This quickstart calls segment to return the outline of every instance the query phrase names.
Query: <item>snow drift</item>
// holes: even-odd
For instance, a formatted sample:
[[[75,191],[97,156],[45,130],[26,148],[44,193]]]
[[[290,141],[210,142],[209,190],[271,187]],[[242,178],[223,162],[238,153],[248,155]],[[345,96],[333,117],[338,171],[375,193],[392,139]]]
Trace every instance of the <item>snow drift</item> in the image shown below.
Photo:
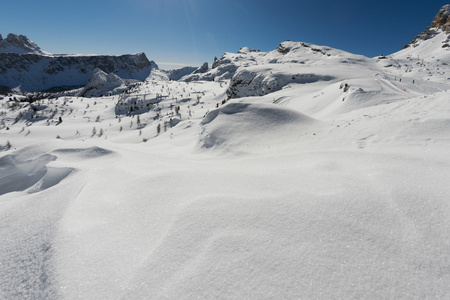
[[[232,102],[220,108],[210,112],[201,123],[203,129],[200,138],[200,145],[204,148],[220,148],[238,152],[243,151],[257,151],[258,149],[263,151],[268,148],[276,148],[284,146],[288,146],[293,143],[300,143],[303,135],[312,130],[311,126],[319,124],[319,122],[296,111],[275,105],[271,105],[255,103],[236,102]]]

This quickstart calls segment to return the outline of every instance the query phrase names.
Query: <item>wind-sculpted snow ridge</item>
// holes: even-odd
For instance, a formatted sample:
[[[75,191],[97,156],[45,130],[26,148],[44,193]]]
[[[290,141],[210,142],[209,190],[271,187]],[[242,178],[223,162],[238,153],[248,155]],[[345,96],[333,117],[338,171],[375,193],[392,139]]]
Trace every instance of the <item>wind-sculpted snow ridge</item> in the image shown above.
[[[65,148],[57,149],[51,152],[59,156],[66,156],[71,158],[74,159],[84,160],[100,158],[111,155],[115,154],[116,153],[112,151],[107,149],[95,146],[87,148]]]
[[[43,191],[57,185],[76,169],[72,167],[58,167],[48,166],[51,162],[55,161],[60,157],[66,160],[79,160],[96,159],[114,154],[113,151],[94,146],[89,148],[63,148],[54,150],[49,153],[45,153],[37,155],[29,155],[26,151],[21,153],[6,155],[0,158],[0,195],[9,193],[26,191],[29,193],[35,193]]]
[[[35,193],[43,191],[57,185],[74,171],[74,168],[68,167],[57,167],[49,166],[49,164],[57,159],[57,156],[47,153],[37,154],[33,154],[32,151],[23,151],[16,154],[12,154],[6,155],[0,158],[0,168],[1,172],[0,177],[0,195],[15,192],[21,192],[26,191],[29,193]]]

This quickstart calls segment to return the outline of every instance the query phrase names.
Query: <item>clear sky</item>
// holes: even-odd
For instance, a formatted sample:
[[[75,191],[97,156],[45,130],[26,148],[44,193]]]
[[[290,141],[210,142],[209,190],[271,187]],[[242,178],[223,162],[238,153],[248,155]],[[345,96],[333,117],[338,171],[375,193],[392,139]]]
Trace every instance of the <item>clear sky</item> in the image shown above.
[[[197,66],[206,61],[211,63],[215,56],[219,57],[225,52],[237,52],[242,46],[268,51],[275,49],[278,44],[286,40],[300,41],[329,46],[370,57],[382,54],[389,54],[399,50],[427,27],[440,8],[450,1],[429,0],[425,1],[407,0],[341,0],[299,1],[291,0],[18,0],[11,1],[5,0],[0,3],[0,32],[5,38],[8,33],[24,34],[46,51],[53,53],[122,54],[145,52],[149,58],[165,69],[189,65]]]

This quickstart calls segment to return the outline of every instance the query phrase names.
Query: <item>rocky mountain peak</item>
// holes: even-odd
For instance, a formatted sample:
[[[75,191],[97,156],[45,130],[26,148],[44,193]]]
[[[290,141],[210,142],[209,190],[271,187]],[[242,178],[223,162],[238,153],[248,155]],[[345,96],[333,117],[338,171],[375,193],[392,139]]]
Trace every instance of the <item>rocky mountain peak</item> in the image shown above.
[[[403,49],[413,46],[413,47],[417,46],[419,41],[429,40],[437,35],[441,30],[446,33],[450,35],[450,4],[442,6],[441,8],[431,23],[429,27],[425,28],[425,30],[414,38],[410,43],[405,45]]]
[[[33,42],[24,35],[18,35],[11,33],[4,40],[0,34],[0,53],[9,53],[26,54],[30,53],[35,54],[47,54],[41,49]]]
[[[204,63],[204,64],[195,70],[192,74],[200,74],[205,73],[209,70],[209,66],[207,62]]]
[[[450,33],[450,5],[448,4],[441,8],[431,23],[430,27],[432,28],[436,28],[441,29],[446,33]]]

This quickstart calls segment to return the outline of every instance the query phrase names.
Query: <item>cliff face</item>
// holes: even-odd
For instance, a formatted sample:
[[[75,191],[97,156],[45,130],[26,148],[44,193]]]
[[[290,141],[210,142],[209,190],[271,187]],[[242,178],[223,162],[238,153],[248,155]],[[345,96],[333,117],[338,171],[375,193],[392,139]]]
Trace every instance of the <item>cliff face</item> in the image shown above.
[[[95,55],[52,55],[43,51],[24,36],[11,36],[11,33],[7,39],[0,40],[0,47],[4,46],[0,52],[0,86],[6,87],[11,89],[17,88],[23,91],[39,91],[63,87],[77,87],[85,85],[97,67],[107,73],[113,73],[124,79],[131,79],[144,80],[149,75],[152,68],[157,65],[149,61],[144,53],[117,56]]]
[[[147,58],[144,53],[132,55],[112,56],[47,56],[32,54],[0,53],[0,85],[10,88],[15,88],[19,87],[21,91],[39,91],[59,87],[84,86],[92,75],[94,69],[99,68],[108,73],[113,73],[125,79],[132,79],[145,80],[152,68],[151,62]]]
[[[450,5],[444,5],[439,11],[431,23],[430,27],[433,28],[437,28],[442,30],[447,33],[450,33]]]
[[[423,41],[428,40],[434,37],[442,31],[443,32],[450,35],[450,5],[448,4],[442,7],[437,14],[431,23],[429,27],[426,28],[423,32],[418,35],[408,44],[403,47],[404,49],[411,46],[415,47],[419,41]]]

